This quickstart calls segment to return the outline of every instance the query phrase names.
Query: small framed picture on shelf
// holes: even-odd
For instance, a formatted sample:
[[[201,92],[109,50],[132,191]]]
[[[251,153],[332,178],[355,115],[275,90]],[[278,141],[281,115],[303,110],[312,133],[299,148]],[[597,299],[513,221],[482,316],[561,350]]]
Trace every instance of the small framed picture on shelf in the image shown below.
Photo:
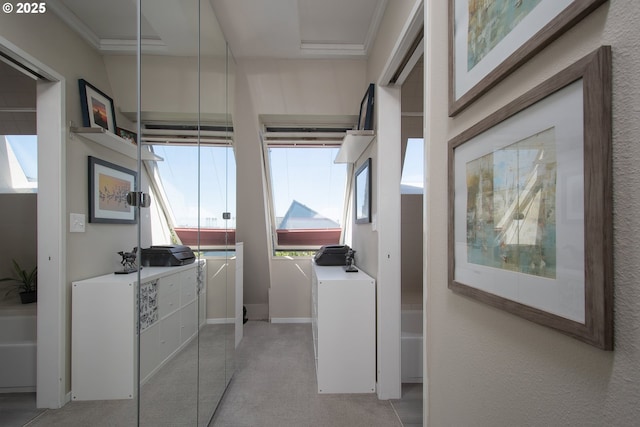
[[[116,134],[122,138],[130,142],[135,145],[136,143],[137,145],[137,134],[131,131],[127,130],[123,128],[117,127],[116,130]]]
[[[79,79],[79,86],[81,105],[83,120],[83,126],[88,127],[101,127],[115,134],[116,132],[116,125],[114,104],[112,99],[104,93],[83,79]]]

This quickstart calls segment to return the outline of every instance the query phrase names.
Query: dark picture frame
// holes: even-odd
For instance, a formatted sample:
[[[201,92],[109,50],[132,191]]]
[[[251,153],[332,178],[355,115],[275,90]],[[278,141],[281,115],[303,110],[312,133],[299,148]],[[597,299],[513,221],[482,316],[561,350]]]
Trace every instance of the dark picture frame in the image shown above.
[[[372,200],[371,201],[372,189],[372,175],[371,158],[368,158],[356,171],[354,177],[354,201],[355,223],[359,224],[371,222]]]
[[[116,123],[114,103],[112,99],[94,86],[83,79],[78,79],[80,95],[81,107],[84,127],[101,127],[115,134],[117,128]]]
[[[368,87],[361,101],[358,122],[357,130],[373,130],[373,121],[374,99],[375,86],[372,82]]]
[[[559,331],[604,350],[613,350],[613,243],[611,77],[611,48],[604,45],[449,141],[448,152],[449,171],[448,282],[452,291]],[[515,170],[507,159],[516,155],[517,159],[516,200],[510,197],[507,171]]]
[[[479,19],[470,7],[469,0],[449,0],[449,116],[454,116],[460,112],[543,49],[578,22],[608,0],[543,0],[539,2],[513,2],[510,8],[527,8],[517,12],[520,19],[499,19],[507,16],[496,10],[497,16],[485,11],[480,16],[487,19]],[[487,33],[500,35],[493,38],[485,36]],[[476,36],[479,42],[475,45]],[[461,27],[456,29],[456,23]]]
[[[137,209],[127,203],[127,194],[136,190],[137,172],[121,166],[90,156],[88,157],[89,175],[89,223],[135,224],[137,220]]]

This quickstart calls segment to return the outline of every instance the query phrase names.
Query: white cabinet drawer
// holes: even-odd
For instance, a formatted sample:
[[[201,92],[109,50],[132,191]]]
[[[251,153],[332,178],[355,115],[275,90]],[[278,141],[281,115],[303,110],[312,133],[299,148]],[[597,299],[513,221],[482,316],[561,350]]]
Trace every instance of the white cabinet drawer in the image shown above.
[[[161,291],[158,297],[159,303],[159,315],[160,319],[162,319],[180,308],[180,300],[179,302],[180,294],[177,288],[172,293],[166,293]]]
[[[193,300],[189,305],[183,306],[180,312],[181,318],[181,343],[184,343],[192,338],[195,334],[197,330],[197,301]]]
[[[196,292],[196,284],[197,286],[196,276],[195,272],[189,271],[182,273],[181,288],[181,306],[185,306],[195,300],[197,295]]]
[[[141,332],[140,341],[140,377],[143,383],[160,362],[159,355],[159,323],[157,322]]]
[[[166,276],[162,277],[158,280],[158,291],[162,294],[175,292],[179,290],[180,286],[181,278],[181,274],[177,273]]]
[[[177,350],[180,345],[180,312],[176,312],[160,321],[160,338],[159,347],[160,361],[164,360]]]

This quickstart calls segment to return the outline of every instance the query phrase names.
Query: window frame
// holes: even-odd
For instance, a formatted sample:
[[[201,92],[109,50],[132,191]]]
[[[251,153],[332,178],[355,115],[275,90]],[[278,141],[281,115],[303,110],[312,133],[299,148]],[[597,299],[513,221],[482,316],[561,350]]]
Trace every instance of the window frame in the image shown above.
[[[200,223],[195,227],[183,227],[177,226],[174,212],[171,206],[171,202],[164,188],[164,183],[160,174],[160,169],[156,160],[149,160],[144,162],[149,180],[149,184],[158,198],[158,204],[168,226],[171,237],[177,243],[183,244],[201,250],[220,250],[224,249],[235,248],[236,227],[230,228],[203,228]],[[224,142],[207,143],[179,142],[169,142],[163,143],[153,142],[147,143],[152,148],[157,145],[165,145],[183,147],[194,147],[198,149],[208,147],[217,147],[231,149],[231,155],[234,161],[237,172],[237,166],[235,148],[231,140]],[[203,230],[208,230],[204,233],[211,235],[215,243],[203,243],[198,235]],[[228,200],[228,193],[225,202],[225,211],[229,211]],[[198,157],[198,162],[202,161],[199,152]],[[225,160],[228,169],[228,156]],[[236,185],[236,198],[237,196],[237,183]],[[227,187],[224,192],[228,191]]]
[[[269,150],[271,148],[340,148],[342,142],[322,140],[274,141],[262,137],[262,154],[263,170],[265,181],[264,185],[266,198],[266,202],[270,226],[270,243],[271,252],[273,257],[283,257],[277,252],[306,252],[318,250],[322,244],[296,244],[290,245],[279,243],[279,235],[284,233],[278,233],[277,222],[275,211],[273,187]],[[347,229],[350,225],[348,218],[351,211],[350,200],[350,196],[353,176],[353,164],[347,164],[343,200],[342,225],[341,223],[339,239],[337,244],[343,244],[348,233]],[[300,257],[305,258],[309,256],[305,254]]]

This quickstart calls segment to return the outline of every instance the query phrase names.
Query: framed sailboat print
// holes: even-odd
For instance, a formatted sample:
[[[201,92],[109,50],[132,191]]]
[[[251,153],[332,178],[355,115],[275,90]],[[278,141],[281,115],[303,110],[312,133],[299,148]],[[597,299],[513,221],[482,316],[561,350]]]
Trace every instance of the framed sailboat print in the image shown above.
[[[603,4],[607,0],[449,0],[449,115],[454,116],[464,109],[578,22]]]
[[[449,288],[456,292],[565,333],[600,348],[609,350],[613,348],[612,269],[611,77],[611,55],[609,47],[603,46],[449,141]]]

